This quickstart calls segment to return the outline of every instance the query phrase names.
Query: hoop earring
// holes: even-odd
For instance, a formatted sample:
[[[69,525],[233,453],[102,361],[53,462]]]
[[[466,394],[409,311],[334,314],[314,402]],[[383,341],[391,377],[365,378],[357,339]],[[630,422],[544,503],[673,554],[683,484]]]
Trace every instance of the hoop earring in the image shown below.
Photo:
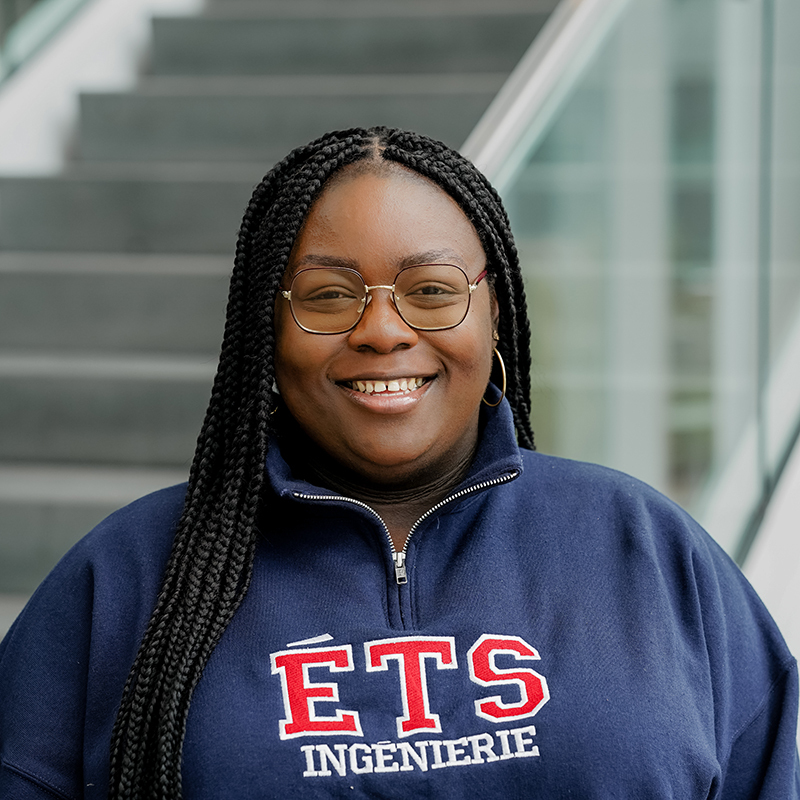
[[[271,388],[272,399],[275,403],[275,407],[269,412],[269,416],[274,416],[278,411],[280,406],[281,396],[277,383],[274,379]]]
[[[506,369],[501,355],[495,346],[493,353],[496,355],[500,365],[502,376],[502,390],[500,399],[494,403],[490,403],[485,400],[485,396],[482,400],[483,403],[490,407],[496,407],[501,403],[506,393],[507,384]]]

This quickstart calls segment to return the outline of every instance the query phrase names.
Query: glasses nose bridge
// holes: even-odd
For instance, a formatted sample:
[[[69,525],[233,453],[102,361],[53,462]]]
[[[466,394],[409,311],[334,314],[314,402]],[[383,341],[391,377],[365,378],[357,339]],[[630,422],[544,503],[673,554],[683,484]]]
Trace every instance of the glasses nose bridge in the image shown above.
[[[394,294],[395,289],[395,285],[376,285],[370,286],[365,284],[364,288],[366,293],[369,295],[372,290],[377,289],[385,289],[389,291]]]
[[[390,292],[392,303],[397,311],[397,306],[395,290],[395,285],[374,285],[370,286],[365,283],[364,286],[365,295],[362,307],[362,312],[371,301],[372,299],[372,290],[379,289],[385,289]]]
[[[370,286],[364,283],[365,296],[359,313],[359,319],[357,324],[361,323],[364,318],[367,307],[371,302],[373,295],[371,290],[380,289],[384,289],[388,291],[391,302],[390,306],[406,327],[416,329],[407,322],[398,305],[396,292],[395,290],[396,284],[389,285],[379,284]]]

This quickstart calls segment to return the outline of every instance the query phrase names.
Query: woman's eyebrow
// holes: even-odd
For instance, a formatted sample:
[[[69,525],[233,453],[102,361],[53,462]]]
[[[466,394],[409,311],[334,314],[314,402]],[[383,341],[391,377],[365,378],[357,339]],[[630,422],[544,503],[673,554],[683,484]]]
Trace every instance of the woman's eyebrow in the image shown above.
[[[318,254],[308,254],[298,259],[290,261],[287,266],[283,280],[291,279],[298,270],[309,266],[332,267],[339,267],[352,269],[358,271],[358,264],[356,260],[348,258]]]
[[[398,268],[403,268],[420,264],[437,263],[444,261],[448,263],[453,262],[459,265],[462,260],[462,256],[450,249],[444,249],[440,250],[434,250],[417,253],[404,257],[397,262]]]
[[[293,271],[305,265],[310,265],[334,267],[341,267],[353,269],[357,269],[358,263],[355,259],[321,254],[308,254],[293,262],[290,267]]]
[[[360,265],[356,259],[331,255],[310,253],[305,255],[289,264],[286,271],[287,276],[291,276],[300,269],[307,266],[333,267],[348,268],[358,271]],[[439,250],[432,250],[415,253],[405,256],[398,260],[396,264],[397,269],[401,270],[413,265],[435,263],[454,263],[459,266],[462,262],[462,257],[452,249],[446,248]]]

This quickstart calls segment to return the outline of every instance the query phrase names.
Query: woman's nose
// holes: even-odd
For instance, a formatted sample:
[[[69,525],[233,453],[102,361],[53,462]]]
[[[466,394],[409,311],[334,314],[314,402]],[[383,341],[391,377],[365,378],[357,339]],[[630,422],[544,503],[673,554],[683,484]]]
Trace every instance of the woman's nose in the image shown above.
[[[402,319],[394,303],[390,286],[374,286],[369,288],[366,298],[366,305],[361,318],[349,336],[349,344],[356,348],[369,348],[379,352],[390,352],[400,347],[410,347],[418,341],[417,332]]]

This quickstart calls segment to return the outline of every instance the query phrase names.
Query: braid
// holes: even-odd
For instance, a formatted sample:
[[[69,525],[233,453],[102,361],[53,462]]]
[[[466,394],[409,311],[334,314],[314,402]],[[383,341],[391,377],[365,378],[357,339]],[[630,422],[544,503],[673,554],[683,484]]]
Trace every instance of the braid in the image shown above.
[[[249,589],[257,540],[256,517],[269,495],[264,491],[264,467],[272,426],[275,338],[273,321],[275,300],[295,241],[315,200],[332,176],[353,162],[395,162],[432,180],[456,201],[473,224],[481,240],[500,307],[500,349],[508,370],[507,392],[521,446],[534,447],[529,418],[530,362],[527,315],[517,254],[501,202],[491,186],[471,164],[439,142],[405,132],[379,128],[332,132],[294,151],[271,170],[255,190],[243,218],[237,242],[220,360],[190,473],[184,507],[155,606],[127,680],[112,735],[109,800],[181,798],[181,755],[191,697],[207,662]]]
[[[207,661],[249,588],[256,543],[255,520],[261,494],[270,423],[269,405],[274,377],[274,336],[272,318],[275,295],[293,243],[309,209],[328,176],[365,153],[364,132],[334,133],[290,154],[270,172],[255,191],[240,228],[228,305],[226,325],[219,366],[190,474],[184,511],[178,527],[159,596],[125,687],[112,738],[110,798],[179,798],[181,794],[180,757],[191,696]]]

